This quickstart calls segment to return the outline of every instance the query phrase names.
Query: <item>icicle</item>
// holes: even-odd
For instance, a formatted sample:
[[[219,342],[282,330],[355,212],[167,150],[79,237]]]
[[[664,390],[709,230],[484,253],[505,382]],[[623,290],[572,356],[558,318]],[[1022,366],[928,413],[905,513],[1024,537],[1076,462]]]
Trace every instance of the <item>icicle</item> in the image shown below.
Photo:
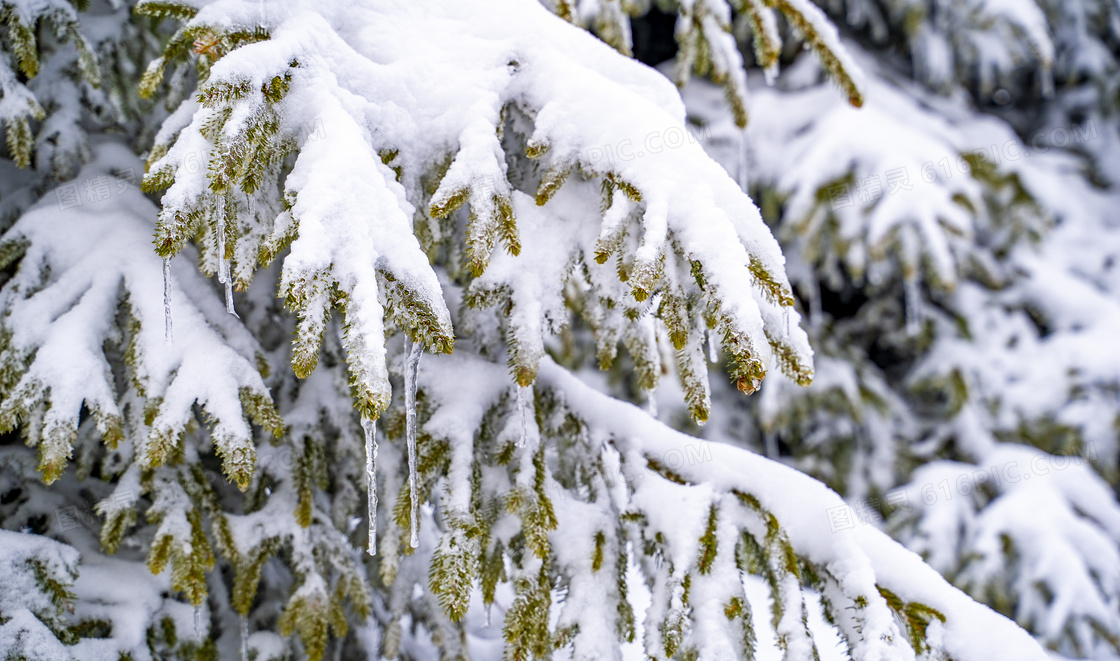
[[[411,530],[410,543],[412,548],[418,547],[419,509],[416,440],[417,429],[416,411],[417,375],[423,346],[417,342],[411,342],[405,371],[406,423],[406,431],[409,471],[409,478],[411,509]]]
[[[491,625],[491,620],[492,602],[485,604],[485,622],[484,627],[488,629]]]
[[[216,238],[218,261],[218,279],[220,283],[225,284],[229,282],[229,276],[227,268],[228,264],[226,259],[225,238],[225,222],[224,199],[219,196],[216,203]]]
[[[920,332],[922,319],[921,300],[920,286],[916,277],[914,278],[904,278],[904,286],[906,329],[907,335],[911,336],[915,336]]]
[[[195,636],[199,641],[203,641],[202,622],[202,609],[201,604],[195,606],[194,613],[194,624]]]
[[[223,284],[225,289],[225,297],[226,311],[234,316],[239,318],[234,308],[233,297],[233,285],[230,270],[230,262],[226,255],[226,235],[224,198],[218,197],[216,231],[217,237],[217,252],[219,257],[218,276],[219,282]]]
[[[518,448],[526,447],[528,435],[528,414],[530,392],[531,386],[517,387],[517,402],[521,425],[521,432],[518,440],[516,444]]]
[[[166,256],[163,260],[164,300],[165,326],[165,343],[169,346],[173,345],[173,330],[171,300],[171,273],[170,266],[171,256]]]
[[[376,440],[376,421],[363,418],[362,423],[365,433],[366,470],[368,516],[368,554],[372,556],[376,555],[377,513],[378,498],[376,486],[376,463],[378,448]]]
[[[786,337],[789,338],[790,336],[790,308],[787,306],[783,307],[783,311],[785,330]]]
[[[238,318],[240,317],[235,310],[233,300],[232,282],[227,281],[225,284],[225,290],[226,312]]]
[[[656,394],[656,389],[652,389],[647,392],[647,398],[646,402],[648,415],[656,419],[658,415],[658,410]]]
[[[241,661],[249,661],[248,628],[248,618],[244,615],[240,615],[240,645]]]
[[[708,329],[707,333],[708,355],[709,361],[712,363],[718,363],[719,357],[716,333],[714,329]]]

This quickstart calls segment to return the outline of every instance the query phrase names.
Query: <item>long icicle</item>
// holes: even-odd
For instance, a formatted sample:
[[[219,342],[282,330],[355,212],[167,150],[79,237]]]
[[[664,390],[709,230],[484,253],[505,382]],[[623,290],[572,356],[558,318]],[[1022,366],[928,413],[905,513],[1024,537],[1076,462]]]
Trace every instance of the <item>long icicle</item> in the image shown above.
[[[169,346],[173,345],[173,329],[171,299],[171,269],[170,267],[171,257],[166,255],[163,259],[163,275],[164,285],[163,289],[165,321],[165,343]]]
[[[241,661],[249,661],[248,626],[248,617],[245,615],[240,615],[240,649]]]
[[[368,516],[368,554],[373,557],[376,553],[377,523],[377,515],[378,497],[376,485],[376,462],[378,450],[378,445],[376,439],[376,420],[363,418],[362,423],[365,433],[366,470]]]
[[[224,284],[226,311],[234,316],[239,318],[235,310],[233,300],[233,285],[230,270],[230,262],[226,254],[226,225],[224,197],[218,196],[216,229],[217,239],[217,251],[219,259],[218,274],[219,283]]]
[[[216,221],[215,225],[216,243],[216,251],[218,259],[218,265],[217,274],[219,283],[224,284],[228,283],[228,272],[226,271],[225,246],[225,213],[224,196],[218,195],[216,202]]]
[[[419,546],[419,506],[416,441],[417,429],[417,413],[416,409],[417,379],[419,364],[422,353],[422,346],[419,342],[411,341],[406,364],[405,377],[406,434],[408,455],[411,512],[410,519],[411,526],[410,543],[413,549]]]
[[[519,448],[526,447],[528,435],[528,412],[530,392],[531,386],[517,386],[517,404],[520,417],[521,429],[520,437],[515,445]]]

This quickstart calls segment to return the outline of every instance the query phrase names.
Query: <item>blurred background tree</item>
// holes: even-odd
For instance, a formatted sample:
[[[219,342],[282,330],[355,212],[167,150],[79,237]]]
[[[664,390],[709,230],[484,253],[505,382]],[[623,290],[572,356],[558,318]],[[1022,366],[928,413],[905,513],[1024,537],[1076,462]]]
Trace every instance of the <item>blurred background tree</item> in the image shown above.
[[[821,62],[789,40],[769,72],[756,70],[765,47],[744,28],[752,3],[730,3],[739,56],[748,65],[745,130],[738,109],[726,103],[727,81],[692,81],[682,88],[696,137],[751,192],[780,241],[816,354],[814,383],[804,390],[780,378],[767,380],[758,396],[743,401],[717,383],[706,437],[744,445],[814,475],[844,495],[852,507],[837,526],[880,526],[914,549],[962,589],[1019,622],[1055,653],[1073,658],[1114,658],[1118,654],[1120,589],[1117,440],[1120,427],[1120,289],[1117,209],[1120,12],[1110,2],[894,2],[837,0],[817,3],[830,15],[865,76],[861,110],[842,102]],[[718,15],[724,3],[631,3],[634,56],[683,80],[677,46],[688,41],[678,17],[707,8]],[[662,419],[692,430],[664,388]],[[779,20],[779,32],[796,34],[796,28]]]

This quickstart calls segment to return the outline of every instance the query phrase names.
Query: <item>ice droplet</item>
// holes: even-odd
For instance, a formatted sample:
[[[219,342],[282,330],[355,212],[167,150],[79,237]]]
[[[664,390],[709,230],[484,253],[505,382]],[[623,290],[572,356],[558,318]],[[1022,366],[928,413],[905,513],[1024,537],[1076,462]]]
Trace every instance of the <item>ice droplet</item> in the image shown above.
[[[378,495],[376,485],[376,463],[378,448],[376,440],[376,420],[363,418],[362,423],[365,432],[366,470],[368,517],[368,554],[373,557],[376,553],[377,515]]]
[[[405,372],[405,380],[406,432],[409,472],[410,501],[411,509],[410,521],[411,525],[410,543],[413,549],[419,546],[419,508],[416,441],[417,412],[416,407],[417,381],[418,370],[422,352],[422,346],[419,342],[410,341]]]

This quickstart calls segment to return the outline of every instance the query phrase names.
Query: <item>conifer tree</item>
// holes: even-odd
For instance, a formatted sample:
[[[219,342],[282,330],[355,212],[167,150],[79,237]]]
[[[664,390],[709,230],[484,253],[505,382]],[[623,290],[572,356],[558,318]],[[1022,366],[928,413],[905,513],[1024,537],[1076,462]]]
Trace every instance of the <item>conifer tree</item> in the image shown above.
[[[712,391],[752,393],[779,376],[804,387],[814,376],[813,360],[780,248],[747,195],[696,143],[627,161],[601,158],[613,145],[685,129],[685,109],[671,81],[627,58],[620,19],[595,19],[606,44],[528,0],[354,6],[328,3],[152,0],[135,6],[143,41],[174,29],[143,75],[106,56],[98,64],[164,108],[147,154],[142,193],[127,174],[140,166],[128,148],[145,143],[144,117],[82,143],[50,177],[77,176],[38,199],[3,235],[0,423],[29,446],[3,445],[0,516],[11,575],[36,589],[0,602],[0,642],[15,659],[48,650],[49,658],[365,658],[547,658],[560,649],[577,658],[619,658],[630,643],[653,659],[753,658],[765,631],[786,659],[817,658],[821,631],[807,624],[823,615],[853,659],[1042,659],[1042,649],[1014,623],[971,600],[898,544],[872,528],[832,535],[827,512],[843,504],[823,483],[755,454],[683,434],[592,386],[591,366],[633,374],[631,398],[653,402],[663,374],[677,375],[682,406],[697,426],[714,415]],[[732,59],[727,5],[681,5],[686,64],[725,83],[736,127],[744,123],[742,59]],[[862,104],[861,79],[820,10],[794,1],[744,6],[760,39],[774,36],[778,13],[798,30],[843,89],[840,102]],[[6,113],[19,135],[8,154],[12,164],[43,172],[46,161],[23,149],[42,129],[37,110]],[[3,47],[44,57],[54,42],[10,35],[32,19],[18,6]],[[728,380],[709,382],[705,343],[721,346]],[[752,608],[743,580],[768,589],[770,617]],[[573,23],[618,11],[605,2],[600,15],[556,6]],[[99,22],[74,15],[72,45]],[[46,71],[10,73],[23,91]],[[500,627],[502,649],[478,642]],[[636,610],[633,594],[643,588],[650,605]]]

